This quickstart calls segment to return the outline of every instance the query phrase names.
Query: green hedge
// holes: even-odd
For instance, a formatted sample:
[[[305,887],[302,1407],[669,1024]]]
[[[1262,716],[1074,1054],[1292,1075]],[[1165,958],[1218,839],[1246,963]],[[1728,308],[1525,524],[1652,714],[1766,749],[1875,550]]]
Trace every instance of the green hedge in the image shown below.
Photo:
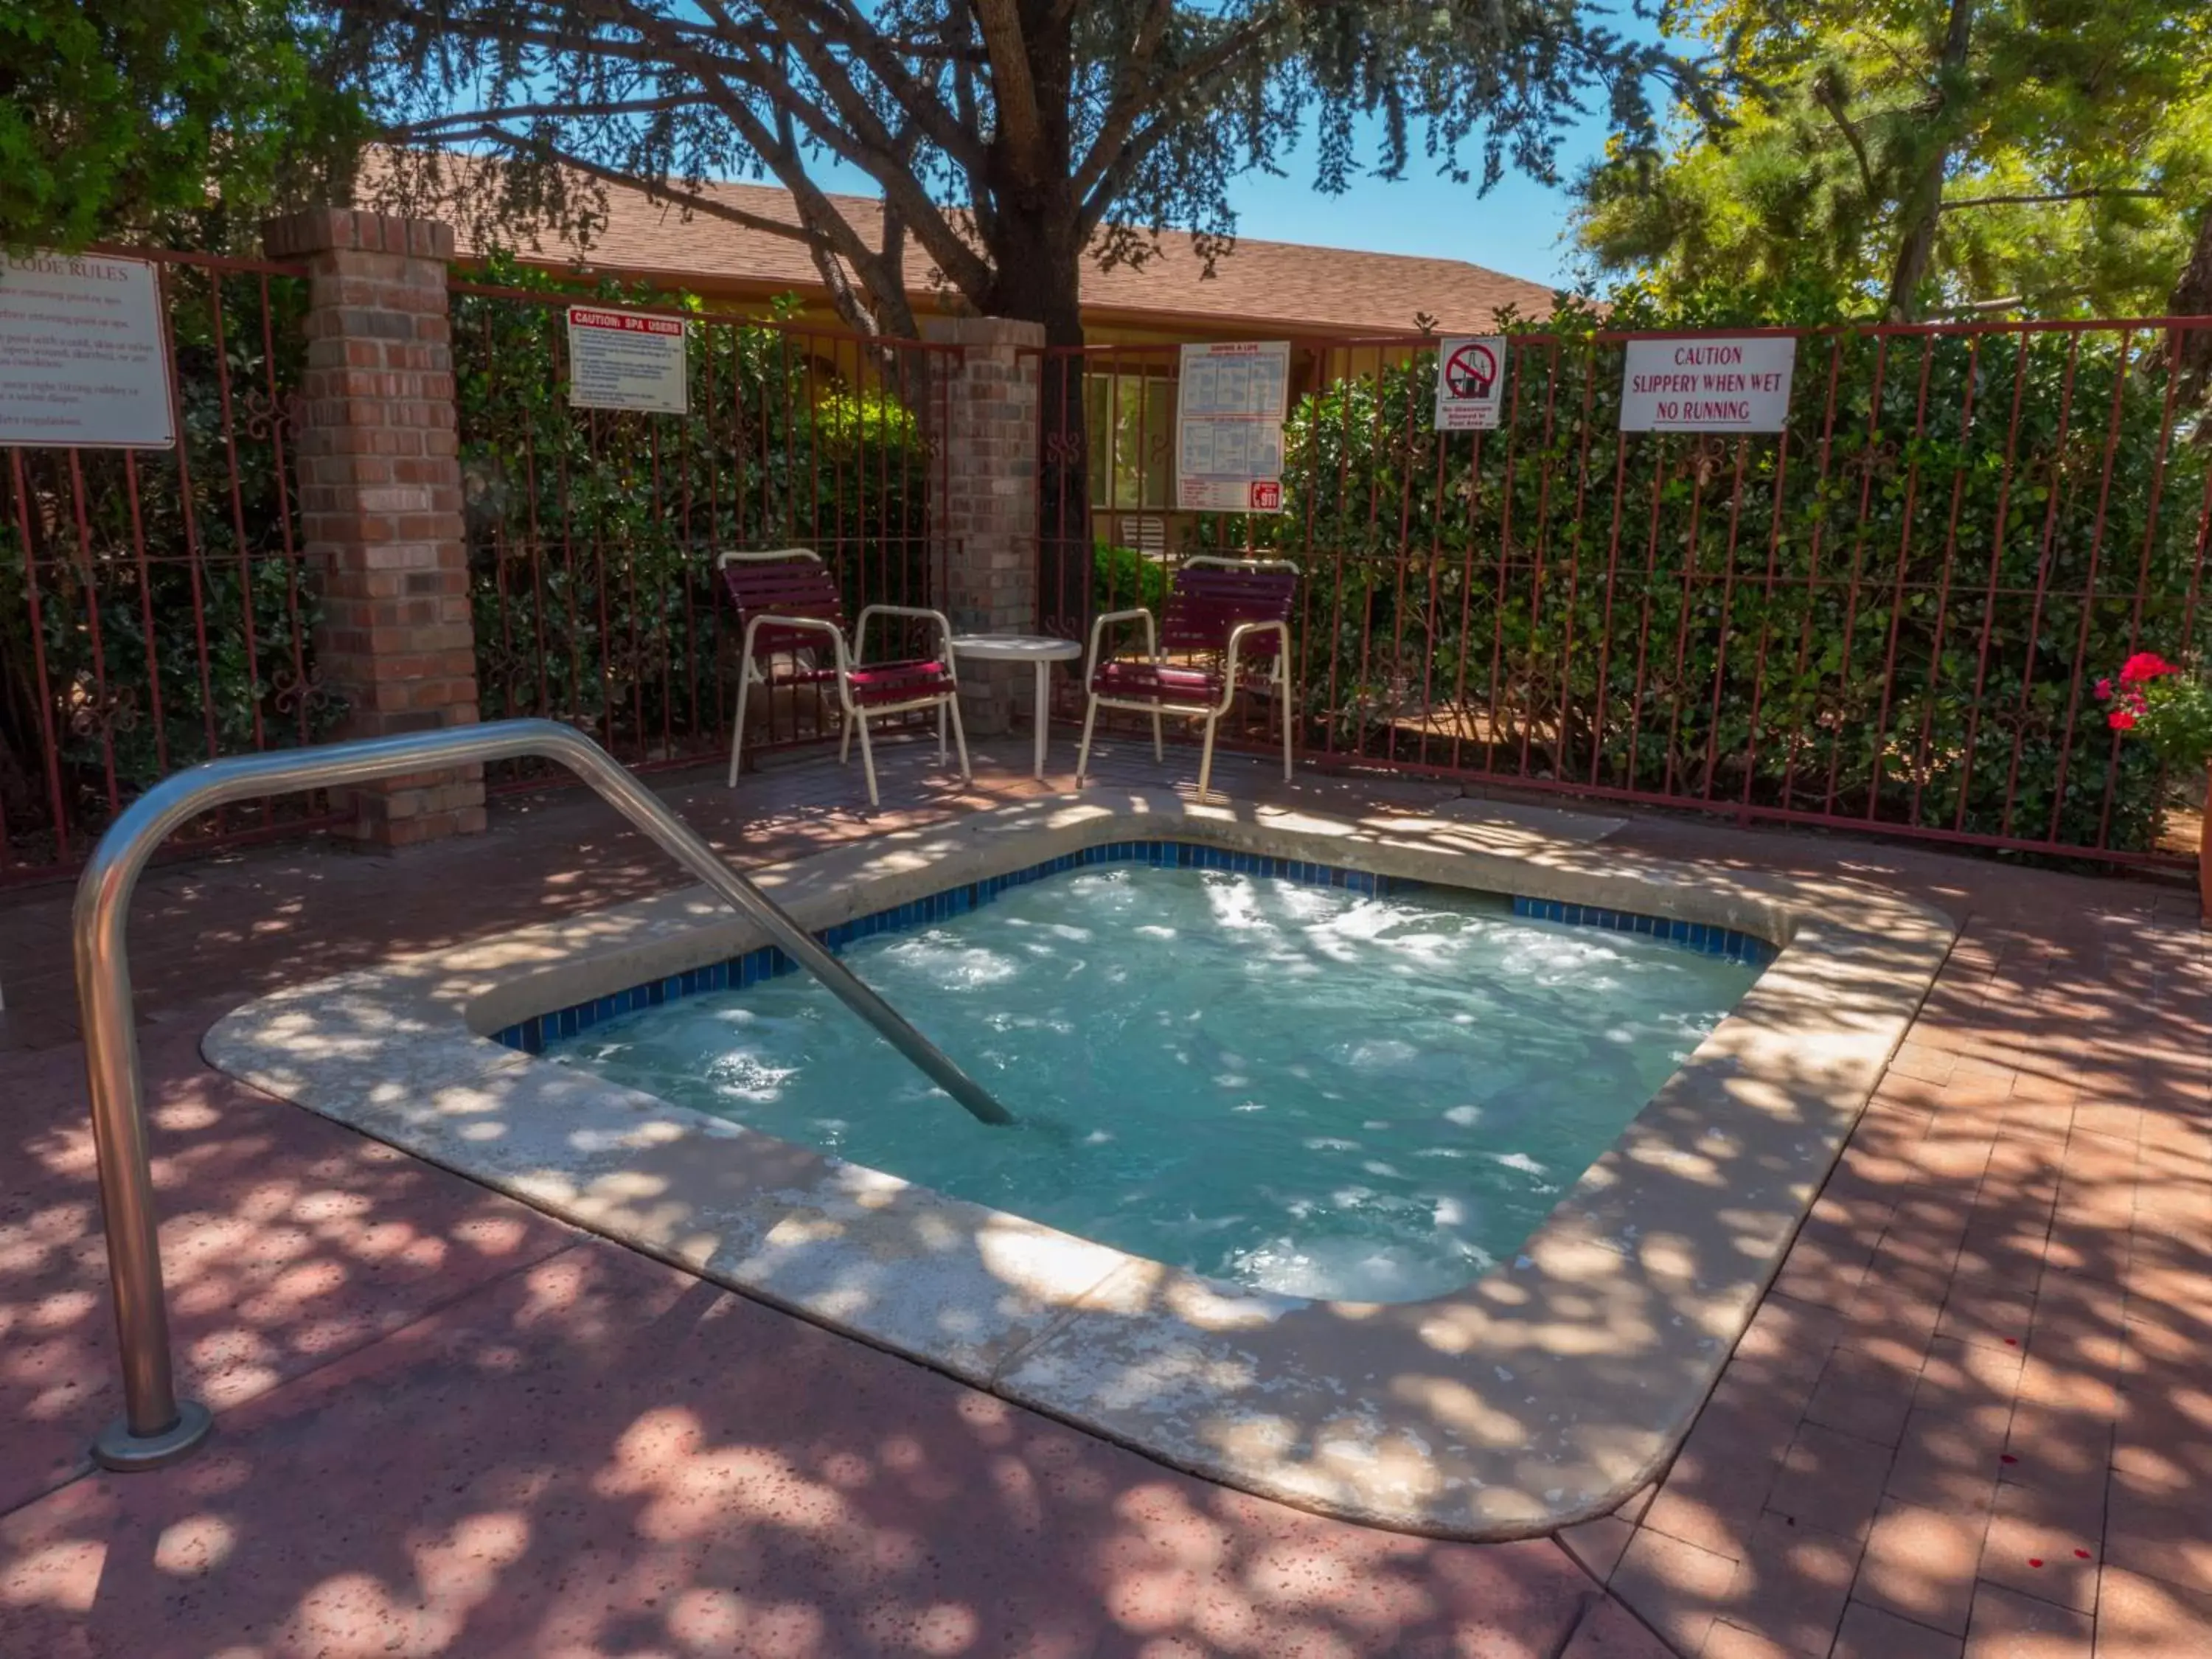
[[[519,298],[457,295],[454,325],[459,428],[482,702],[487,717],[536,714],[568,720],[645,759],[726,732],[735,673],[717,602],[712,557],[719,550],[797,545],[817,550],[842,576],[849,612],[867,601],[922,604],[928,592],[927,445],[899,377],[918,370],[915,354],[855,360],[851,345],[763,322],[694,326],[689,342],[690,414],[679,417],[574,410],[567,403],[563,307]],[[544,274],[497,262],[483,282],[573,296]],[[595,298],[698,309],[696,300],[608,285]]]
[[[2155,842],[2163,805],[2158,763],[2140,746],[2115,744],[2086,685],[2138,647],[2180,652],[2201,551],[2207,453],[2190,418],[2169,416],[2162,339],[2151,334],[1818,335],[1801,341],[1787,439],[1619,433],[1621,346],[1595,338],[1595,319],[1570,313],[1559,334],[1515,339],[1504,430],[1439,436],[1431,430],[1435,350],[1385,353],[1297,406],[1289,422],[1285,511],[1279,518],[1206,520],[1200,543],[1278,549],[1307,565],[1300,647],[1304,708],[1313,740],[1390,759],[2039,841],[2144,850]]]

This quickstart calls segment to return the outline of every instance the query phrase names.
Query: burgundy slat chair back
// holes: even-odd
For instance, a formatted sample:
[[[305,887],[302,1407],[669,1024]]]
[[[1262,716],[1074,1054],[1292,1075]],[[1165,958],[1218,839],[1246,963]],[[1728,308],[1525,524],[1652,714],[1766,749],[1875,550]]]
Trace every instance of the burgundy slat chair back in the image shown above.
[[[829,622],[842,632],[846,626],[839,585],[828,567],[815,556],[794,554],[792,557],[775,560],[733,560],[720,568],[724,587],[734,605],[740,633],[755,617],[794,617]],[[776,628],[771,623],[762,626],[754,635],[754,656],[757,659],[803,649],[821,652],[824,641],[819,630]]]
[[[1291,569],[1269,567],[1238,568],[1192,562],[1176,573],[1162,618],[1161,648],[1168,657],[1224,652],[1231,632],[1241,623],[1290,623],[1298,574]],[[1240,647],[1240,663],[1272,664],[1280,642],[1273,634],[1254,634]]]

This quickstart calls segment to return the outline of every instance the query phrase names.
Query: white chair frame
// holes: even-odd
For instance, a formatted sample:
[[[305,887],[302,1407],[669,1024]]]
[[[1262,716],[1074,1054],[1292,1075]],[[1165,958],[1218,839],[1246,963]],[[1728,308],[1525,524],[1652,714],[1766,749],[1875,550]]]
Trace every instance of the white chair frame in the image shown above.
[[[1152,714],[1156,762],[1164,759],[1163,715],[1202,720],[1205,726],[1197,795],[1201,802],[1209,799],[1210,773],[1218,723],[1232,707],[1238,687],[1239,650],[1247,636],[1275,634],[1278,644],[1272,680],[1282,722],[1283,775],[1286,782],[1293,776],[1292,727],[1288,670],[1291,641],[1286,622],[1249,622],[1235,625],[1226,642],[1223,691],[1218,702],[1165,702],[1101,696],[1093,688],[1104,630],[1109,626],[1141,619],[1145,627],[1146,653],[1156,668],[1162,666],[1156,619],[1151,609],[1140,607],[1102,615],[1093,621],[1084,673],[1087,705],[1077,766],[1077,787],[1087,782],[1087,765],[1097,709],[1103,707]],[[1203,566],[1225,568],[1299,571],[1297,563],[1287,560],[1256,561],[1197,555],[1184,561],[1185,567]]]
[[[756,678],[768,683],[754,666],[754,642],[761,626],[817,631],[827,637],[835,667],[841,718],[840,764],[848,764],[853,734],[858,729],[871,807],[881,805],[867,723],[871,716],[890,716],[935,707],[940,764],[948,759],[946,743],[948,716],[963,782],[973,779],[958,704],[957,675],[949,619],[937,610],[878,604],[862,608],[854,623],[854,638],[849,649],[842,632],[828,619],[770,615],[749,618],[741,645],[742,669],[727,781],[734,788],[739,774],[750,689]],[[902,617],[933,623],[939,637],[948,686],[945,690],[897,702],[860,707],[853,698],[850,677],[855,669],[866,667],[866,641],[870,621],[877,616]],[[820,565],[820,556],[810,550],[791,549],[757,552],[726,551],[716,557],[717,571],[733,562],[775,562],[802,557]]]

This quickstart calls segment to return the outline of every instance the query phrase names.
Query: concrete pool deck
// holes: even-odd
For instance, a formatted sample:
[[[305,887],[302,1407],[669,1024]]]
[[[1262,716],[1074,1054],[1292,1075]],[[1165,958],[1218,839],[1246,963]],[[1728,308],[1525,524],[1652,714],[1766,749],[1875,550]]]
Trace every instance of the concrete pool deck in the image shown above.
[[[202,1459],[153,1477],[90,1477],[78,1462],[84,1437],[112,1408],[108,1329],[66,984],[66,892],[16,896],[0,908],[11,1000],[0,1079],[11,1160],[0,1232],[0,1647],[8,1653],[1176,1653],[1715,1654],[2167,1656],[2212,1650],[2212,1419],[2199,1379],[2212,1344],[2212,1189],[2204,1164],[2212,985],[2188,900],[2141,884],[2039,874],[1908,850],[1639,817],[1608,841],[1624,852],[1899,890],[1964,918],[1967,930],[1681,1454],[1656,1491],[1552,1541],[1446,1545],[1327,1522],[1220,1490],[606,1244],[209,1072],[193,1052],[208,1024],[250,993],[667,890],[674,877],[586,804],[563,796],[511,805],[491,837],[394,861],[286,848],[150,878],[135,928],[173,1301],[188,1386],[219,1408],[219,1440]],[[926,810],[857,820],[858,775],[814,766],[769,775],[736,796],[701,783],[672,792],[695,823],[765,860],[1030,793],[1012,750],[964,801],[929,791]],[[1449,790],[1304,778],[1289,793],[1237,770],[1240,794],[1427,809]],[[903,757],[885,799],[921,801],[918,757]],[[1109,775],[1126,785],[1162,775],[1127,757]]]

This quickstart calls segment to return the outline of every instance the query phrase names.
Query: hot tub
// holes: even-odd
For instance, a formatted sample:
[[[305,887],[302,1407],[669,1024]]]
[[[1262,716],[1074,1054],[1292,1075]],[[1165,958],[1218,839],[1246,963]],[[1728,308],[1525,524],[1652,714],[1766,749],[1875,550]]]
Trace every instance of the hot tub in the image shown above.
[[[1686,1431],[1942,960],[1954,930],[1942,915],[1879,891],[1662,864],[1610,850],[1566,816],[1458,804],[1433,816],[1198,807],[1167,793],[1091,791],[839,848],[760,875],[763,885],[1030,1121],[1012,1131],[970,1123],[807,987],[747,925],[693,890],[291,989],[240,1008],[209,1034],[206,1054],[222,1070],[628,1244],[1224,1483],[1348,1518],[1437,1535],[1495,1539],[1545,1531],[1607,1510],[1653,1475]],[[1341,971],[1294,1006],[1284,986]],[[665,1026],[711,1028],[670,1048]]]

